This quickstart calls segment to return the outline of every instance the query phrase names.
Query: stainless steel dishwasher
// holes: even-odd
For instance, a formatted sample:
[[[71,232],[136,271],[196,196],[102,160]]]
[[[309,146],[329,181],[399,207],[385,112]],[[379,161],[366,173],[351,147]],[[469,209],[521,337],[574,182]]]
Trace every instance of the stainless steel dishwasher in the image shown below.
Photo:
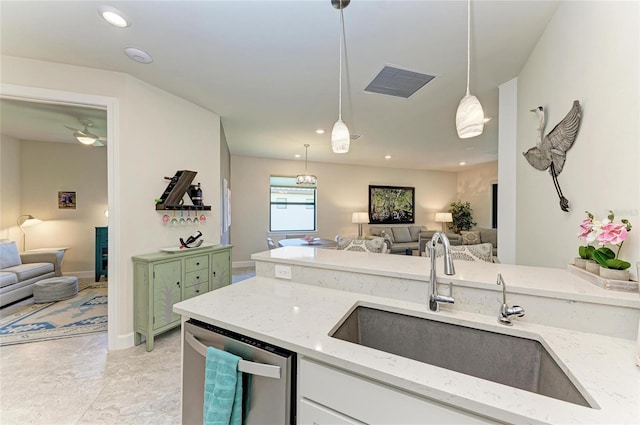
[[[182,424],[203,424],[204,387],[206,356],[206,350],[209,346],[232,353],[242,358],[237,368],[243,372],[243,410],[247,413],[242,424],[249,425],[280,425],[295,424],[296,418],[295,405],[295,370],[296,364],[295,353],[191,318],[184,325],[182,417]]]

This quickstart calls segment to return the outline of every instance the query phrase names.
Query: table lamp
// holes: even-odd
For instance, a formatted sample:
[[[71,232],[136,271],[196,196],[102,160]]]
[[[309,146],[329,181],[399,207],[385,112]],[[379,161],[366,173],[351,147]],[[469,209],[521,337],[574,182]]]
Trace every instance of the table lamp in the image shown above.
[[[362,224],[365,223],[369,223],[369,217],[367,212],[356,212],[352,213],[352,223],[357,223],[358,225],[358,238],[362,238],[363,234],[362,233]]]
[[[445,230],[445,223],[453,222],[452,213],[440,212],[442,213],[436,213],[435,216],[435,222],[441,222],[442,224],[442,231],[444,234]]]

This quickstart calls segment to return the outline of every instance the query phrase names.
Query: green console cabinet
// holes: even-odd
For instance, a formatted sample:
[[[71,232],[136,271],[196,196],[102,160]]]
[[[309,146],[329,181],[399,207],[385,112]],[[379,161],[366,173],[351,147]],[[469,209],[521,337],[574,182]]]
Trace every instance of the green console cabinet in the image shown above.
[[[180,326],[180,315],[173,313],[173,305],[178,302],[229,285],[231,281],[231,245],[216,245],[216,246],[172,252],[161,252],[132,257],[134,269],[134,337],[135,345],[139,345],[145,336],[147,352],[153,350],[154,336]]]
[[[98,282],[103,274],[107,280],[108,274],[108,227],[104,226],[105,227],[95,227],[95,281]]]

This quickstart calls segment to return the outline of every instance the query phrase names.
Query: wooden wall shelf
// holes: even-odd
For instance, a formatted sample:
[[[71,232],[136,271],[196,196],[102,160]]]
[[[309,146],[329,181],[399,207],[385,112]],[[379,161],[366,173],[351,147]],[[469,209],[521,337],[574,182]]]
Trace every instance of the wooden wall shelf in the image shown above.
[[[156,210],[174,210],[178,211],[183,210],[200,210],[209,211],[213,208],[211,206],[207,206],[203,205],[204,206],[186,205],[166,205],[159,203],[160,204],[156,204]]]

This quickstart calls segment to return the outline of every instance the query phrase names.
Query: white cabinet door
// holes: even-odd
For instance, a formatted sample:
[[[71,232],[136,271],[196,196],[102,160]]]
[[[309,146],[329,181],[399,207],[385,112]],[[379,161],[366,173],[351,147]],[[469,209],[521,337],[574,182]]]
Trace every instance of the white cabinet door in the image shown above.
[[[387,424],[385,425],[410,424],[422,425],[431,424],[491,424],[496,422],[470,412],[407,392],[348,372],[301,356],[299,360],[299,396],[302,400],[310,400],[319,405],[327,407],[329,412],[333,411],[350,420],[358,419],[355,423]]]
[[[317,404],[309,400],[303,399],[300,402],[300,409],[298,415],[298,425],[364,425],[363,423],[347,417],[325,407]]]

